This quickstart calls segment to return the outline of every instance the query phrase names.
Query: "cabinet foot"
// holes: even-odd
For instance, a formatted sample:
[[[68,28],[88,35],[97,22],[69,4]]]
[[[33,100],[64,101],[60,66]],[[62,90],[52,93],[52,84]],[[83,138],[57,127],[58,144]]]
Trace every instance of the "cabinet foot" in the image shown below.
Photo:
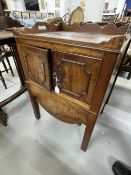
[[[96,120],[96,116],[94,114],[90,114],[88,118],[87,125],[89,126],[86,126],[84,134],[83,139],[81,146],[81,149],[84,151],[86,151],[91,137],[93,130]]]

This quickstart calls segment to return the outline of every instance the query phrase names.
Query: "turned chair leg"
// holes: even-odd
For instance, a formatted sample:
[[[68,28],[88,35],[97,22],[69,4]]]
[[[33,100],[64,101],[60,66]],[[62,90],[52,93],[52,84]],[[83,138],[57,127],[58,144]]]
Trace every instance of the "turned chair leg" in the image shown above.
[[[7,62],[10,70],[12,74],[13,77],[14,75],[14,73],[12,68],[8,57],[6,57]]]
[[[81,149],[84,151],[86,151],[91,137],[94,127],[96,120],[96,116],[94,114],[90,114],[88,118],[87,125],[85,129],[85,130],[82,143],[81,145]]]
[[[35,96],[34,98],[29,92],[29,94],[31,101],[33,109],[36,119],[40,119],[41,116],[40,115],[39,105]]]
[[[0,70],[0,78],[5,88],[6,90],[7,88],[7,87],[3,76]]]
[[[129,80],[131,77],[131,70],[128,74],[127,79]]]
[[[3,59],[2,63],[6,72],[8,73],[8,69]]]

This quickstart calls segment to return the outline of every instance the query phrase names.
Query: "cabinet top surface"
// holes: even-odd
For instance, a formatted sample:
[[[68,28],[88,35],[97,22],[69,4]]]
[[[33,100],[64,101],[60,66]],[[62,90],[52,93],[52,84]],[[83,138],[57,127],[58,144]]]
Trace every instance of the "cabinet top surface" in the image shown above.
[[[108,41],[117,35],[108,35],[96,34],[86,33],[70,32],[65,32],[61,31],[63,32],[48,32],[44,33],[30,34],[37,37],[41,37],[41,39],[44,38],[63,40],[77,41],[89,43],[100,43],[106,41]],[[30,35],[29,33],[28,35]]]
[[[107,42],[113,38],[116,37],[121,36],[119,35],[112,35],[96,34],[87,33],[71,32],[66,32],[63,31],[59,32],[51,32],[41,33],[31,34],[27,34],[25,35],[36,37],[34,38],[38,38],[38,37],[42,39],[46,38],[51,39],[49,38],[53,39],[62,40],[68,41],[67,40],[73,41],[77,41],[89,43],[96,43],[98,44],[102,42]]]
[[[121,47],[125,38],[125,36],[123,35],[112,35],[98,34],[84,33],[64,31],[60,31],[58,32],[47,32],[43,33],[25,34],[19,35],[19,38],[30,39],[31,39],[32,42],[33,40],[40,41],[44,41],[57,44],[56,43],[72,45],[76,45],[82,47],[82,46],[87,47],[95,47],[102,48],[115,49],[120,50]]]

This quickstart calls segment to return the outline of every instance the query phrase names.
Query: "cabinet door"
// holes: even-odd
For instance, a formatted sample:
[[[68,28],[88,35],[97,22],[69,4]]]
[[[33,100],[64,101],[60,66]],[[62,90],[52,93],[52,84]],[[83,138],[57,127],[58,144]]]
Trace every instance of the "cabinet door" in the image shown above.
[[[55,51],[52,52],[53,70],[53,75],[54,73],[56,77],[57,75],[58,82],[58,86],[60,90],[60,92],[66,94],[79,100],[86,103],[91,104],[93,97],[98,76],[100,68],[101,63],[101,59],[91,57],[80,55],[72,54],[68,53],[64,53]],[[53,85],[54,87],[56,86],[56,82],[54,81]]]
[[[50,66],[51,60],[49,52],[49,50],[37,48],[38,47],[33,47],[25,45],[21,45],[22,49],[23,52],[25,65],[28,76],[29,79],[32,80],[37,83],[43,86],[49,90],[51,90],[51,71]]]

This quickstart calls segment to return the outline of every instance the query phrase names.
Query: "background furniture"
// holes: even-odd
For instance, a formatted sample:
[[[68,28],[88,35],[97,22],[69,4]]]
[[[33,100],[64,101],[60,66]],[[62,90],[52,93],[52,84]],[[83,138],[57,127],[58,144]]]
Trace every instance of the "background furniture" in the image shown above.
[[[131,77],[131,50],[129,50],[129,52],[128,50],[122,65],[120,69],[120,71],[123,71],[128,73],[127,76],[128,81]]]
[[[129,38],[124,35],[127,31],[128,25],[117,28],[113,24],[109,24],[104,27],[101,27],[97,24],[85,24],[81,25],[77,24],[69,25],[62,23],[58,24],[46,24],[46,30],[41,34],[34,34],[32,29],[29,34],[24,30],[15,30],[14,32],[21,61],[24,71],[28,88],[28,90],[36,118],[40,119],[39,103],[51,114],[58,119],[65,122],[78,125],[85,124],[86,126],[81,148],[82,150],[86,151],[96,120],[100,113],[110,89],[112,81],[113,81],[129,42]],[[122,51],[120,55],[120,50]]]
[[[104,22],[113,22],[116,18],[117,14],[116,16],[116,13],[103,13],[102,20]]]

